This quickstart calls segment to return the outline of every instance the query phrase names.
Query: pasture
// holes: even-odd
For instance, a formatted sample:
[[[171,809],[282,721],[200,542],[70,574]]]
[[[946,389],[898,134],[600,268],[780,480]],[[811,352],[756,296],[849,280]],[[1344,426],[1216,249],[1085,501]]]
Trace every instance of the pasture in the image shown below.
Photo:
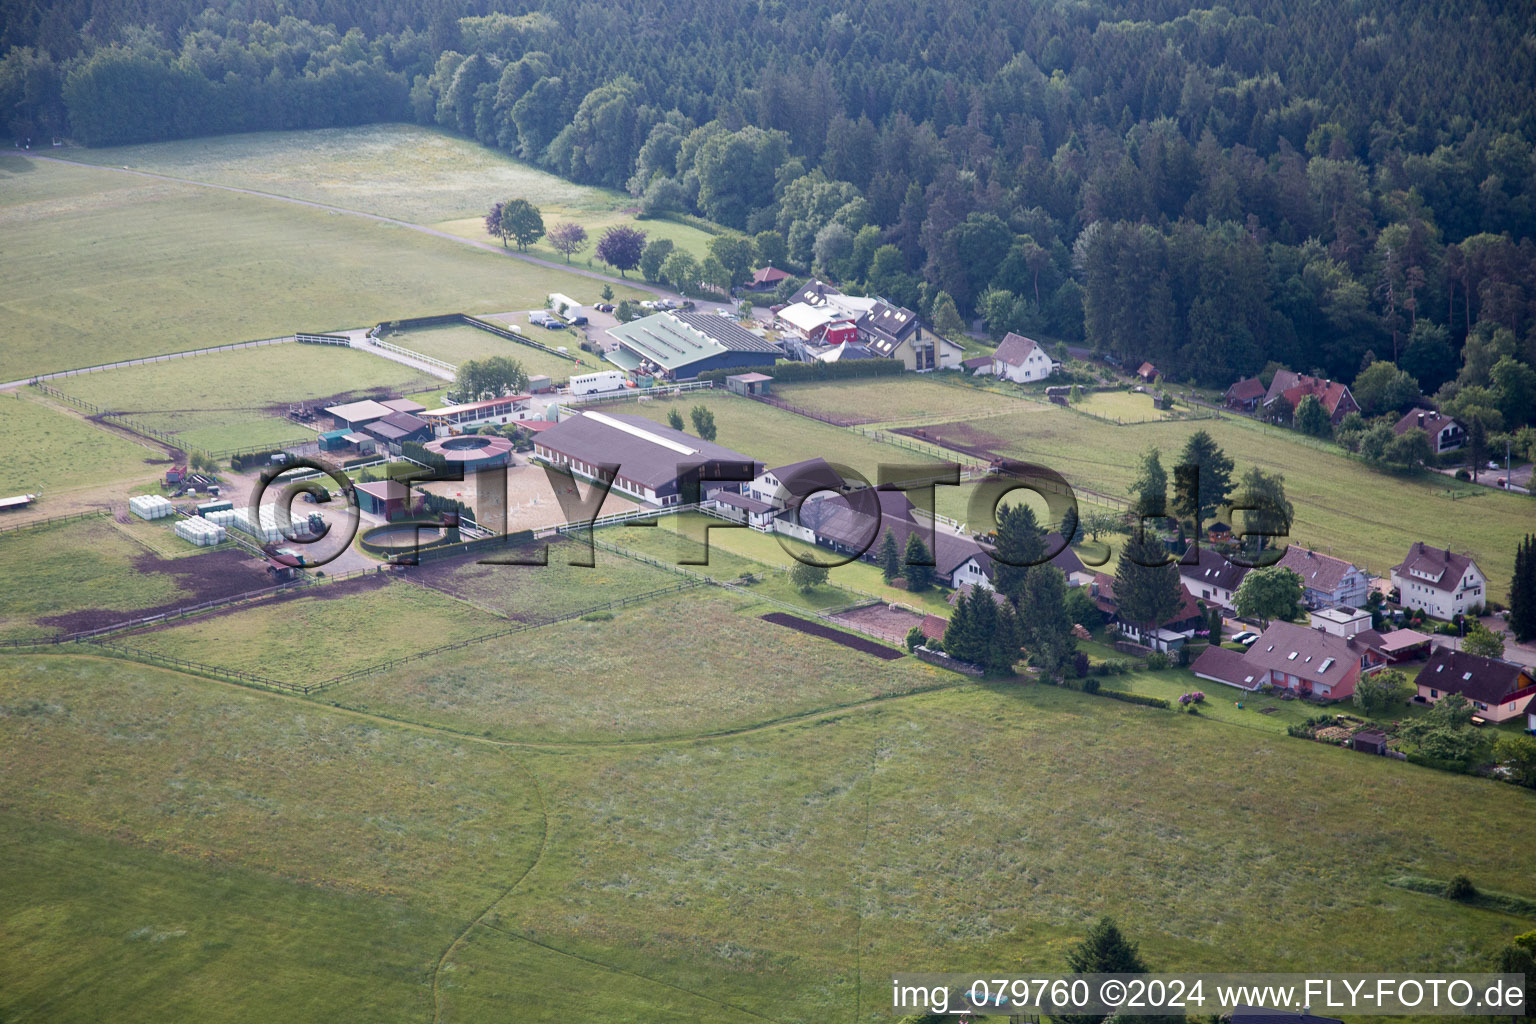
[[[816,383],[774,384],[774,396],[792,405],[820,415],[835,417],[847,423],[929,423],[944,420],[977,418],[1004,413],[1025,413],[1037,407],[1036,403],[959,383],[950,382],[927,375],[907,374],[899,376]]]
[[[916,689],[956,684],[962,679],[911,658],[886,663],[838,644],[762,621],[759,616],[775,609],[752,598],[706,586],[613,610],[611,618],[570,620],[478,644],[349,682],[318,696],[328,703],[490,737],[539,743],[631,740],[743,729],[769,721]]]
[[[172,436],[185,445],[215,452],[306,438],[315,428],[285,418],[289,404],[392,395],[431,384],[436,379],[401,363],[345,348],[294,343],[235,350],[121,368],[60,379],[53,384],[68,395],[110,410],[129,424],[140,424]]]
[[[1041,411],[969,422],[952,422],[923,428],[926,438],[979,447],[1054,468],[1076,487],[1124,497],[1137,474],[1140,454],[1149,447],[1159,447],[1169,475],[1187,438],[1198,430],[1207,430],[1236,464],[1234,479],[1253,466],[1282,474],[1297,516],[1289,541],[1344,558],[1377,575],[1386,575],[1415,540],[1472,552],[1488,579],[1492,597],[1504,600],[1512,573],[1515,547],[1536,514],[1536,505],[1527,497],[1459,483],[1438,475],[1410,477],[1372,470],[1331,446],[1307,441],[1290,432],[1235,418],[1190,422],[1170,421],[1122,428],[1056,407]]]
[[[466,324],[452,324],[443,326],[387,331],[381,334],[381,340],[455,365],[474,359],[503,356],[516,360],[529,375],[544,374],[559,386],[574,372],[583,372],[578,363],[527,345],[518,344]],[[529,327],[525,313],[509,317],[492,317],[493,322],[518,325],[526,334],[551,347],[567,346],[573,354],[592,364],[598,357],[577,350],[581,337],[569,331],[553,332]]]
[[[90,518],[0,534],[0,579],[26,581],[26,585],[0,588],[0,640],[53,636],[102,627],[156,612],[269,586],[268,575],[241,552],[200,550],[175,541],[194,553],[166,559],[142,545],[126,530],[106,518]],[[168,546],[172,541],[169,528],[134,520],[147,530],[160,530]]]
[[[7,155],[0,159],[0,229],[7,241],[0,253],[0,277],[8,283],[0,307],[8,322],[10,343],[0,349],[0,381],[129,358],[310,331],[341,329],[450,310],[482,312],[540,308],[551,291],[581,291],[590,280],[401,227],[258,196],[240,194],[102,169]],[[642,295],[615,285],[621,297]]]
[[[77,491],[92,491],[116,484],[126,488],[129,482],[145,479],[156,472],[150,461],[165,457],[159,449],[146,447],[116,433],[94,427],[82,417],[40,401],[30,389],[20,389],[9,394],[0,393],[0,448],[6,455],[0,462],[0,496],[43,492],[46,499]]]
[[[370,577],[324,585],[314,590],[118,638],[126,646],[153,654],[197,661],[293,683],[312,684],[344,672],[505,628],[509,623],[430,589]]]

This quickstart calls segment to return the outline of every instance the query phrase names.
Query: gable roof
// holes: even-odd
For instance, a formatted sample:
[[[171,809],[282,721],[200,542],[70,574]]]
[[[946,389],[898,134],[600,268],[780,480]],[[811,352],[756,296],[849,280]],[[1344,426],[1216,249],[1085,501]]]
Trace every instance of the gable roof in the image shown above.
[[[387,441],[396,441],[414,434],[431,429],[431,425],[425,420],[406,412],[395,412],[364,426],[364,431]]]
[[[1425,545],[1422,541],[1416,541],[1404,561],[1392,569],[1392,573],[1431,586],[1440,591],[1450,593],[1456,590],[1468,567],[1475,564],[1470,556],[1452,553],[1448,550]]]
[[[1118,603],[1114,593],[1115,578],[1105,573],[1096,573],[1093,580],[1091,594],[1095,605],[1103,612],[1117,617]],[[1179,607],[1172,615],[1153,625],[1163,627],[1201,617],[1202,615],[1198,602],[1181,581],[1182,600]]]
[[[848,485],[822,456],[809,459],[765,470],[763,475],[772,475],[791,495],[802,498],[822,490],[840,491]]]
[[[1291,544],[1276,565],[1293,570],[1301,576],[1305,587],[1321,592],[1331,593],[1337,590],[1346,574],[1356,568],[1343,560]]]
[[[323,410],[333,418],[353,423],[358,423],[381,418],[396,410],[370,399],[327,407]]]
[[[1287,370],[1276,371],[1263,401],[1266,407],[1283,395],[1294,409],[1303,396],[1314,395],[1330,415],[1335,413],[1345,396],[1349,395],[1349,389],[1341,382],[1318,378]],[[1352,408],[1357,406],[1350,395]]]
[[[977,588],[974,584],[964,583],[951,592],[947,600],[951,606],[957,606],[961,600],[967,597]],[[1001,607],[1009,604],[1009,598],[994,589],[989,589],[989,593],[995,604]]]
[[[1506,697],[1532,685],[1532,679],[1521,665],[1455,650],[1448,647],[1436,647],[1415,680],[1417,686],[1433,688],[1445,693],[1458,693],[1469,699],[1486,704],[1502,703]]]
[[[1255,401],[1265,396],[1266,390],[1259,377],[1251,377],[1240,380],[1227,389],[1223,397],[1228,401]]]
[[[773,506],[746,495],[731,491],[721,490],[716,492],[711,496],[711,500],[737,508],[747,512],[759,514],[773,511]]]
[[[1272,623],[1244,655],[1245,661],[1252,667],[1286,673],[1311,681],[1331,686],[1342,682],[1358,662],[1366,648],[1365,644],[1334,635],[1319,629],[1282,621]]]
[[[719,314],[694,312],[674,312],[669,315],[707,336],[727,350],[770,353],[776,355],[780,354],[778,347],[763,337],[743,327],[736,318]]]
[[[415,414],[425,410],[426,406],[419,402],[406,398],[382,400],[379,404],[397,412]]]
[[[611,328],[606,332],[626,349],[664,369],[674,371],[729,351],[745,351],[777,354],[779,350],[771,343],[743,328],[729,317],[712,314],[659,312]]]
[[[1191,665],[1191,671],[1198,676],[1210,678],[1246,690],[1253,690],[1257,688],[1262,671],[1248,663],[1243,653],[1213,645],[1206,648]]]
[[[883,357],[892,357],[902,343],[920,331],[916,314],[909,310],[880,301],[858,319],[857,326],[862,335],[867,336],[869,347]]]
[[[1415,427],[1424,429],[1431,438],[1437,437],[1441,431],[1447,428],[1459,428],[1460,424],[1455,419],[1436,410],[1416,407],[1405,414],[1394,426],[1394,433],[1400,435]]]
[[[1031,339],[1009,331],[998,345],[993,355],[994,359],[1010,366],[1022,366],[1032,353],[1040,349],[1039,344]]]
[[[1250,569],[1233,563],[1219,553],[1209,548],[1191,545],[1177,565],[1181,578],[1192,583],[1201,583],[1234,592]]]
[[[932,640],[942,640],[947,628],[948,620],[932,613],[925,615],[919,627],[925,638]]]
[[[675,480],[689,467],[702,464],[730,462],[751,464],[756,470],[761,464],[740,453],[639,416],[582,411],[536,435],[536,444],[540,447],[592,465],[617,463],[619,477],[653,488],[667,485]]]
[[[1150,375],[1155,376],[1158,372],[1155,366],[1149,361],[1144,361],[1138,369],[1136,375],[1144,377]]]

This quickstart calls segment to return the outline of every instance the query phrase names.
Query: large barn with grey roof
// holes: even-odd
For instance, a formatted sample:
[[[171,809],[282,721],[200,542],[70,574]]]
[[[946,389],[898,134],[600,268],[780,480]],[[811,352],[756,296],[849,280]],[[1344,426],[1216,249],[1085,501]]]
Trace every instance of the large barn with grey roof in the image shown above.
[[[690,379],[710,370],[772,365],[782,353],[780,348],[765,338],[743,327],[734,318],[716,314],[680,312],[662,312],[617,325],[607,332],[619,345],[604,357],[625,371],[661,376],[674,380]]]

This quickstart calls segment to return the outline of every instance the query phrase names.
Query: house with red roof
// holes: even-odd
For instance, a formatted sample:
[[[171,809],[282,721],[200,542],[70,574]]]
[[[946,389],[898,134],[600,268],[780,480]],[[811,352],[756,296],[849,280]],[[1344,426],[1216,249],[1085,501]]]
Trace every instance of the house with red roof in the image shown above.
[[[1136,376],[1148,383],[1154,382],[1159,375],[1158,369],[1149,361],[1144,361],[1140,366],[1136,372]]]
[[[791,275],[784,271],[771,266],[766,266],[756,270],[746,286],[747,290],[758,292],[766,292],[775,290],[781,282],[788,279]]]
[[[1316,398],[1330,417],[1330,421],[1335,427],[1349,412],[1358,412],[1360,407],[1346,385],[1341,382],[1304,375],[1288,370],[1281,370],[1276,373],[1263,400],[1264,407],[1269,410],[1283,395],[1293,411],[1303,397],[1311,396]]]
[[[1361,607],[1365,605],[1369,587],[1369,579],[1366,573],[1344,560],[1291,544],[1276,565],[1296,571],[1303,581],[1303,603],[1309,608],[1323,608],[1344,606]]]
[[[1258,377],[1250,377],[1234,383],[1224,394],[1224,403],[1226,408],[1245,413],[1253,413],[1265,397],[1267,390]]]

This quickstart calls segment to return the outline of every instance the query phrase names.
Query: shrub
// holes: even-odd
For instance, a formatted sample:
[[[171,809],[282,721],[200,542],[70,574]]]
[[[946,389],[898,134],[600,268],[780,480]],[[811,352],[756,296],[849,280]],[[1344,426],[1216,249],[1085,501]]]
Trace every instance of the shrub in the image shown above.
[[[1459,874],[1450,879],[1446,886],[1446,896],[1451,899],[1466,902],[1477,896],[1477,891],[1470,878],[1463,874]]]
[[[912,626],[908,631],[905,638],[905,643],[906,647],[909,652],[915,651],[916,648],[923,645],[925,637],[920,628],[916,626]]]
[[[590,622],[609,621],[615,617],[611,611],[593,611],[582,615],[580,620]]]
[[[1170,702],[1166,699],[1122,691],[1101,688],[1096,691],[1100,695],[1116,700],[1137,705],[1167,709],[1171,708]]]
[[[1146,658],[1146,666],[1149,670],[1156,671],[1166,670],[1170,665],[1170,659],[1166,653],[1159,651],[1154,651]]]
[[[1076,677],[1080,679],[1087,677],[1089,673],[1090,663],[1087,654],[1078,651],[1074,656],[1073,661],[1073,670]]]
[[[1100,683],[1098,679],[1090,677],[1084,680],[1081,688],[1083,692],[1091,694],[1098,693],[1100,689]]]

